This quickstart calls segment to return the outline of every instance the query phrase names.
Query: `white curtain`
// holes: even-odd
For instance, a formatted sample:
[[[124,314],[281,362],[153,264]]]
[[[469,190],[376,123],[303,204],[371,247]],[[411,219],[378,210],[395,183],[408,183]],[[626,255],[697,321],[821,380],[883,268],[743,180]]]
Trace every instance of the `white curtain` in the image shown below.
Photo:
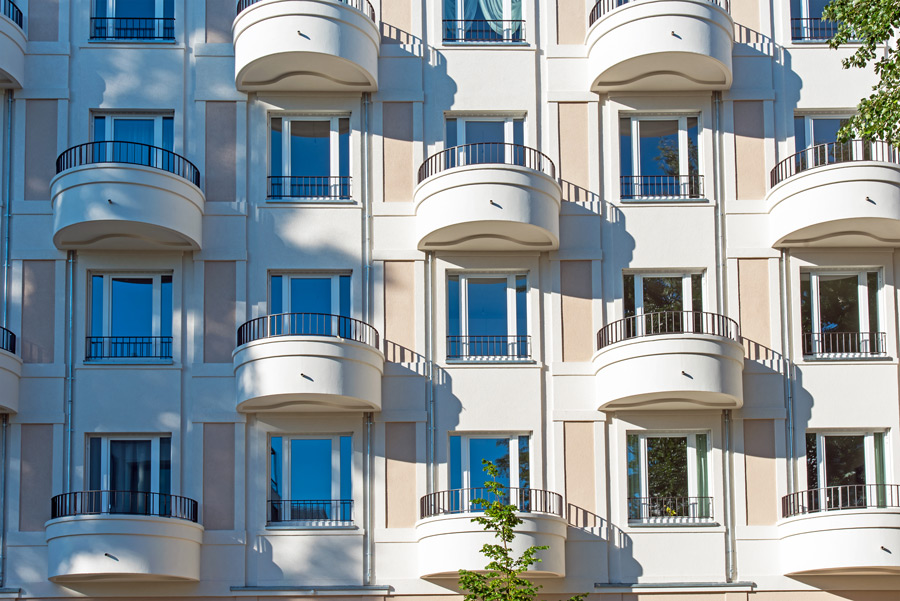
[[[511,0],[511,6],[510,23],[504,23],[504,17],[503,12],[504,0],[477,0],[482,12],[490,27],[495,33],[499,34],[506,40],[512,39],[516,38],[520,25],[522,11],[521,0]]]

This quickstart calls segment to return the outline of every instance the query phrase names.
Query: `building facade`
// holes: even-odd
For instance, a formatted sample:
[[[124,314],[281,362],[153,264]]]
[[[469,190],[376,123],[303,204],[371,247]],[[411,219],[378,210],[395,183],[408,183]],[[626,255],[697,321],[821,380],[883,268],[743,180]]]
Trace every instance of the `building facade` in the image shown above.
[[[494,461],[522,520],[515,546],[548,545],[531,571],[549,599],[589,592],[591,601],[895,599],[900,585],[900,413],[896,279],[900,273],[900,157],[878,141],[835,143],[835,132],[875,81],[873,72],[840,69],[851,49],[829,50],[820,3],[745,0],[330,0],[0,0],[0,200],[0,409],[0,598],[229,598],[458,599],[457,571],[485,566],[478,549],[492,538],[470,519],[485,486],[482,459]]]

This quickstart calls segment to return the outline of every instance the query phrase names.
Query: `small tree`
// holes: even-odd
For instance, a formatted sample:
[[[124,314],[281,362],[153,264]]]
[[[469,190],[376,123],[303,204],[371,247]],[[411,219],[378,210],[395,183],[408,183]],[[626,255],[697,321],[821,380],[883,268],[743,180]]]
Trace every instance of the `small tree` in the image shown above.
[[[484,573],[460,570],[459,587],[466,592],[465,601],[532,601],[542,587],[520,576],[541,559],[536,557],[537,551],[550,548],[546,546],[532,546],[525,550],[520,558],[514,557],[510,545],[515,538],[514,528],[524,521],[516,515],[516,505],[503,502],[505,487],[497,481],[499,470],[491,461],[483,460],[483,470],[492,479],[484,484],[495,500],[473,499],[471,503],[484,509],[484,515],[473,518],[473,522],[479,523],[499,540],[499,544],[484,544],[480,552],[489,559]],[[566,601],[582,601],[586,594],[572,596]]]

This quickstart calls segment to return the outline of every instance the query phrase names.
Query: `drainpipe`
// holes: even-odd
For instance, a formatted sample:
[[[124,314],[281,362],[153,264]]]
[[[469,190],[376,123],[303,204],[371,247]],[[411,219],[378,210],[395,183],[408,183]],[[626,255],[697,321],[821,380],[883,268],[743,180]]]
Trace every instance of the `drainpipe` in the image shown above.
[[[363,95],[363,158],[361,166],[362,172],[362,184],[360,192],[363,206],[363,293],[362,303],[363,307],[363,321],[372,324],[372,292],[371,287],[372,243],[371,231],[372,227],[372,218],[370,184],[370,153],[369,116],[371,101],[371,93],[367,92]]]
[[[721,131],[721,115],[722,93],[717,91],[713,93],[714,107],[713,156],[714,167],[713,172],[713,188],[716,199],[714,204],[715,216],[716,241],[717,297],[717,306],[720,313],[726,315],[727,294],[725,292],[726,262],[725,253],[725,217],[723,191],[723,178],[722,170],[724,162],[721,155],[722,151]]]
[[[71,484],[73,445],[73,407],[74,385],[74,323],[73,319],[74,307],[74,272],[76,261],[76,251],[70,250],[67,254],[67,285],[68,291],[66,303],[67,303],[66,336],[67,341],[65,374],[64,449],[63,493],[72,492]]]
[[[12,186],[12,129],[13,95],[12,90],[6,90],[7,107],[4,156],[6,160],[6,182],[5,197],[3,201],[3,223],[2,227],[3,239],[1,252],[2,254],[3,284],[2,293],[2,310],[0,310],[0,325],[7,328],[10,264],[10,233]]]
[[[433,291],[434,265],[434,251],[427,251],[425,265],[425,343],[427,378],[426,390],[427,402],[426,408],[427,468],[427,493],[436,492],[436,441],[435,437],[436,431],[434,365],[434,342],[433,321],[432,317],[434,297]]]
[[[734,526],[732,466],[733,462],[732,443],[732,410],[723,410],[723,441],[724,451],[723,462],[724,520],[726,543],[725,555],[726,571],[726,582],[730,583],[736,581],[735,543]]]
[[[5,573],[4,566],[6,555],[6,539],[5,535],[6,525],[6,489],[7,471],[6,467],[7,459],[7,450],[8,414],[3,414],[0,429],[0,588],[3,588],[5,580]]]
[[[793,385],[792,380],[793,370],[790,331],[790,314],[788,276],[790,261],[790,251],[782,248],[779,264],[782,291],[781,295],[781,316],[782,330],[781,335],[782,341],[784,390],[785,396],[787,429],[786,427],[787,447],[786,457],[787,463],[787,494],[795,492],[795,469],[794,460],[795,446]]]
[[[373,415],[370,411],[364,414],[365,424],[365,454],[363,470],[364,478],[364,503],[365,509],[364,520],[365,542],[365,568],[364,581],[367,586],[374,584],[373,555],[374,538],[373,533],[373,522],[374,514],[372,506],[373,493],[372,489],[374,485],[372,463],[372,435]]]

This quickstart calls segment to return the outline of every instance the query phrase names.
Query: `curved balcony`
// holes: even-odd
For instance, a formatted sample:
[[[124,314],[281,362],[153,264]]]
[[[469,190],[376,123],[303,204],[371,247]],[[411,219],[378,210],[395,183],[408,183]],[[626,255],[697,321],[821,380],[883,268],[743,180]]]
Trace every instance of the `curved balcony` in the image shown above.
[[[494,544],[496,540],[493,533],[485,531],[481,525],[471,520],[479,514],[479,506],[473,500],[482,499],[491,502],[497,500],[517,506],[516,514],[523,522],[514,528],[516,537],[511,544],[513,555],[519,556],[529,547],[546,545],[550,548],[538,552],[537,557],[542,560],[534,565],[525,573],[529,577],[565,577],[565,546],[567,528],[562,497],[556,493],[537,489],[507,488],[509,496],[500,500],[484,487],[441,491],[429,494],[420,499],[420,519],[416,525],[420,577],[458,577],[458,570],[482,571],[489,560],[480,552],[483,544]]]
[[[284,412],[359,410],[381,411],[381,383],[385,356],[379,349],[379,333],[365,322],[342,316],[310,313],[288,313],[261,317],[248,321],[237,330],[237,345],[233,357],[237,391],[237,410],[247,412],[279,411]]]
[[[19,406],[19,384],[21,376],[23,360],[16,354],[16,346],[17,340],[15,334],[4,328],[0,327],[0,412],[17,413]]]
[[[206,198],[200,188],[200,172],[190,161],[168,150],[139,143],[107,141],[83,144],[66,150],[56,159],[57,174],[51,182],[51,195],[53,207],[54,244],[61,249],[199,250],[202,242],[202,220]]]
[[[593,357],[599,410],[652,408],[657,409],[737,408],[743,405],[743,350],[739,328],[734,320],[718,314],[696,311],[666,311],[633,316],[611,323],[599,331],[597,337],[598,350]]]
[[[237,15],[233,25],[236,87],[241,91],[340,92],[364,92],[378,90],[378,59],[381,35],[376,24],[374,10],[369,0],[240,0],[237,4]]]
[[[94,491],[68,493],[55,496],[51,501],[51,518],[46,525],[49,579],[54,582],[119,581],[129,582],[146,581],[199,581],[200,549],[204,527],[198,524],[198,504],[194,500],[169,494],[129,491]]]
[[[26,38],[23,28],[24,21],[22,12],[12,0],[0,0],[0,88],[20,88],[24,87]]]
[[[589,26],[587,38],[590,89],[597,92],[628,91],[727,90],[732,82],[733,21],[729,13],[728,0],[599,0],[588,15]]]
[[[900,242],[900,153],[887,142],[853,140],[845,143],[833,143],[818,145],[797,153],[780,162],[772,171],[770,177],[771,188],[767,198],[772,247],[805,246],[895,246]]]
[[[500,143],[479,143],[449,148],[430,157],[422,164],[418,172],[418,184],[414,192],[418,246],[419,250],[553,250],[559,247],[559,218],[561,191],[553,162],[537,150],[519,145]]]
[[[830,487],[793,493],[782,498],[783,520],[778,524],[783,572],[788,575],[855,575],[900,574],[900,486],[883,484],[863,484]]]

